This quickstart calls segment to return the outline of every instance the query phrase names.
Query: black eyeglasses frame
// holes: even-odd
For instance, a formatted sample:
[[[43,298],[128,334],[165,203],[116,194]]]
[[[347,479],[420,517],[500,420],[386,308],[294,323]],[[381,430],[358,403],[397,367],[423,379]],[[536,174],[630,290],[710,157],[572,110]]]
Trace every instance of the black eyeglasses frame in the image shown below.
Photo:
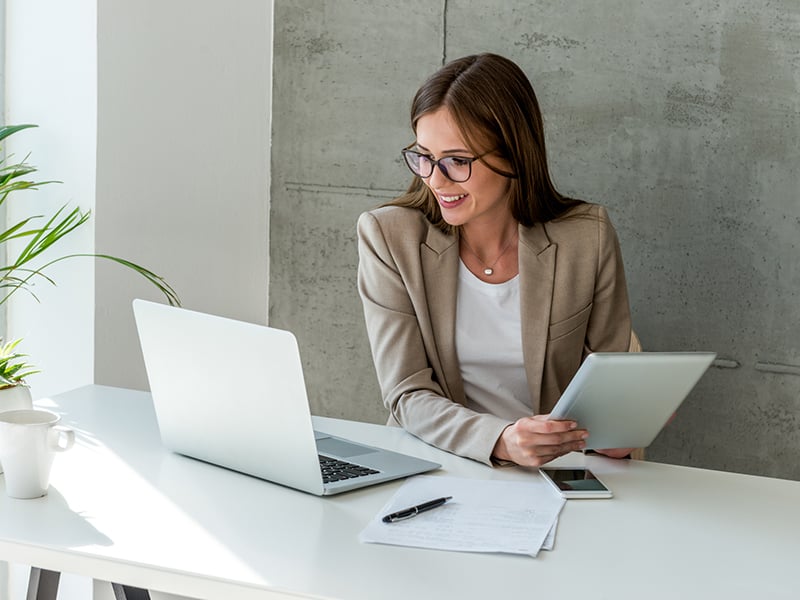
[[[464,183],[470,179],[472,174],[472,163],[493,152],[492,150],[486,152],[478,156],[472,157],[457,156],[457,155],[446,156],[439,159],[435,159],[431,156],[421,152],[412,149],[415,144],[411,145],[401,150],[406,165],[413,174],[423,179],[427,179],[432,176],[435,168],[438,168],[443,175],[449,180],[455,183]],[[468,169],[468,173],[466,178],[458,180],[453,178],[448,172],[446,167],[442,165],[442,161],[448,160],[457,159],[467,162]],[[430,173],[426,176],[416,172],[412,167],[408,155],[414,155],[424,157],[432,165]]]

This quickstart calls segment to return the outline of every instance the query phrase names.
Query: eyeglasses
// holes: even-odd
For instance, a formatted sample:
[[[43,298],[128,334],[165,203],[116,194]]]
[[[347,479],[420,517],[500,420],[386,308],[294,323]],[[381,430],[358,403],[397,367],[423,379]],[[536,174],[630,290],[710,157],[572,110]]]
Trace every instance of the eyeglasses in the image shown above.
[[[454,183],[462,183],[467,181],[471,176],[472,163],[490,152],[485,153],[479,156],[473,157],[448,156],[435,160],[430,156],[408,148],[402,150],[402,154],[407,165],[411,172],[424,179],[429,178],[433,173],[434,167],[438,167],[442,174]]]

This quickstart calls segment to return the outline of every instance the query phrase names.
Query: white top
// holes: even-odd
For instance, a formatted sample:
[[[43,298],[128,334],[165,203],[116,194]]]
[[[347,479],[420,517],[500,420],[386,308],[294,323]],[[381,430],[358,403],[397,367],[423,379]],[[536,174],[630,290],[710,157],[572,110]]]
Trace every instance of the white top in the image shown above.
[[[796,561],[800,553],[800,482],[757,477],[632,460],[615,460],[576,453],[558,459],[559,465],[588,465],[615,492],[612,500],[569,500],[560,514],[554,551],[540,553],[537,559],[508,555],[452,552],[360,543],[357,536],[403,484],[402,480],[332,497],[317,497],[168,452],[161,446],[151,398],[148,393],[93,385],[35,403],[62,415],[62,424],[76,430],[75,447],[55,457],[48,496],[34,500],[8,499],[0,476],[0,559],[203,599],[264,600],[305,597],[356,600],[426,598],[484,599],[530,597],[586,600],[588,584],[595,598],[670,600],[676,598],[797,599]],[[430,447],[401,428],[313,417],[320,430],[440,462],[444,467],[432,475],[529,482],[536,470],[516,467],[498,469]]]
[[[519,275],[504,283],[494,284],[484,282],[471,273],[463,263],[459,260],[459,274],[455,340],[468,408],[483,413],[488,413],[513,421],[532,414],[532,408],[523,359],[521,331]]]

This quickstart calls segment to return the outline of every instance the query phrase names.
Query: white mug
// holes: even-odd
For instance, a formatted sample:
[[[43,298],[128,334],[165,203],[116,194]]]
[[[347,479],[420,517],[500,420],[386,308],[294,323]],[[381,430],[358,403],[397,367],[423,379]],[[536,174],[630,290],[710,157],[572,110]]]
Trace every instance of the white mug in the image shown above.
[[[50,471],[55,453],[67,450],[74,444],[74,433],[71,429],[57,425],[61,417],[49,411],[35,409],[9,411],[0,413],[0,461],[3,465],[7,496],[15,498],[37,498],[46,494],[49,484]]]
[[[31,391],[27,386],[21,384],[15,386],[0,388],[0,412],[24,409],[33,409]],[[0,475],[3,471],[2,464],[0,460]]]

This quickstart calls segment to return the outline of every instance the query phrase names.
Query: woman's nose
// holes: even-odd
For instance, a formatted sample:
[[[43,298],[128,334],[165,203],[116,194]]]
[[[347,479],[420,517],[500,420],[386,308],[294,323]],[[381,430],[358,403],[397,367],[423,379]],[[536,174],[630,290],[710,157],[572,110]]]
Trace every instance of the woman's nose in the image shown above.
[[[447,184],[450,180],[445,176],[439,164],[435,164],[431,175],[428,180],[430,186],[435,189]]]

